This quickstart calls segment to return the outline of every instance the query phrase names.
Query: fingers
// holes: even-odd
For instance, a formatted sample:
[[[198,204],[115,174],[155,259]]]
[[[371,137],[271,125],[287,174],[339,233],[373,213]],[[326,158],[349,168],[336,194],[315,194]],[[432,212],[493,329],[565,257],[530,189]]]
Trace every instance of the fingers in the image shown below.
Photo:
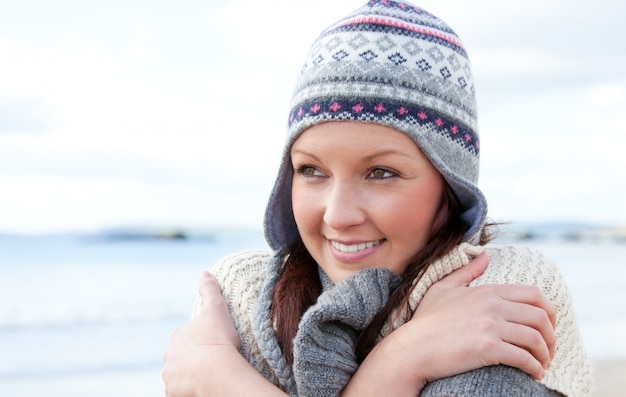
[[[199,293],[204,303],[207,303],[213,301],[217,298],[221,298],[221,290],[219,284],[213,275],[207,271],[203,271],[200,275],[199,280]]]
[[[554,355],[556,343],[555,338],[556,312],[552,304],[538,287],[524,285],[504,284],[500,285],[483,286],[478,288],[492,288],[503,304],[500,308],[493,307],[492,315],[501,314],[506,321],[520,326],[518,331],[509,336],[507,342],[521,347],[527,351],[546,369]],[[488,264],[489,258],[484,251],[468,264],[456,270],[436,284],[446,289],[465,287],[484,272]]]
[[[215,280],[213,276],[207,271],[204,271],[200,274],[199,279],[199,292],[200,296],[205,297],[209,297],[211,293],[211,283]]]
[[[553,358],[556,344],[555,331],[556,315],[554,307],[552,304],[538,287],[522,285],[499,285],[495,287],[499,296],[510,306],[506,310],[506,319],[510,322],[526,326],[537,331],[541,336],[549,352],[549,356],[543,363],[549,362],[549,359]]]
[[[501,345],[499,350],[497,353],[500,359],[496,362],[513,367],[518,368],[533,377],[534,379],[539,380],[545,376],[545,369],[541,364],[530,352],[515,345],[506,343]]]
[[[476,334],[480,336],[475,343],[478,350],[477,355],[485,357],[486,361],[483,365],[503,364],[518,368],[537,379],[541,379],[550,365],[552,355],[545,336],[536,328],[523,323],[532,321],[527,319],[529,313],[524,313],[513,320],[505,318],[491,318],[485,321],[480,321],[474,328]],[[532,312],[540,310],[535,308],[528,310],[532,318]],[[548,335],[553,339],[553,332],[548,330]],[[547,327],[551,328],[547,320],[544,316]]]
[[[537,297],[542,294],[539,288],[522,285],[490,285],[486,286],[475,287],[476,291],[482,289],[485,294],[481,301],[481,305],[490,321],[485,323],[489,327],[493,327],[493,333],[498,335],[502,342],[515,346],[532,356],[537,363],[532,366],[538,366],[547,369],[554,355],[556,340],[554,327],[548,311],[554,310],[547,299]],[[515,367],[522,369],[519,365],[531,365],[527,363],[527,358],[523,356],[523,362]],[[538,376],[539,371],[535,370],[531,375]],[[484,330],[486,334],[489,330]]]
[[[468,264],[454,271],[437,283],[441,287],[448,288],[462,287],[466,286],[482,274],[488,265],[489,259],[486,252],[482,252]]]
[[[171,335],[170,340],[171,341],[173,341],[181,331],[181,328],[178,328],[174,330]]]
[[[534,367],[538,366],[545,370],[549,368],[552,355],[545,340],[543,335],[537,329],[519,324],[510,322],[505,324],[503,331],[503,341],[515,346],[521,350],[530,354],[536,363],[531,365]],[[521,365],[529,365],[525,358]],[[532,375],[536,375],[535,374],[528,372]]]
[[[472,287],[467,286],[485,271],[489,260],[487,254],[483,253],[469,263],[453,272],[432,286],[423,298],[414,315],[418,319],[429,319],[425,323],[432,325],[437,319],[444,318],[437,325],[442,324],[443,328],[435,327],[438,335],[453,347],[456,339],[448,337],[454,333],[444,327],[452,322],[459,325],[454,329],[472,329],[472,335],[464,345],[460,346],[460,350],[466,350],[463,356],[470,362],[472,357],[478,359],[482,365],[503,364],[518,368],[537,379],[542,379],[554,356],[556,312],[552,304],[539,287],[525,285],[505,284],[496,285],[488,284]]]
[[[498,293],[505,299],[518,302],[523,303],[543,309],[554,329],[556,325],[556,311],[552,303],[545,295],[541,289],[535,286],[508,284],[498,286]]]

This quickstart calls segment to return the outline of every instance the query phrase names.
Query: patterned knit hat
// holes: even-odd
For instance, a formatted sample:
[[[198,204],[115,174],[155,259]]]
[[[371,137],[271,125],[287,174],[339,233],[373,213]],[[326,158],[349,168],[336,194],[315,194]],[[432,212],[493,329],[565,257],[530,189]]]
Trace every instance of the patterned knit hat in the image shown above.
[[[463,240],[476,243],[486,216],[487,206],[484,196],[476,185],[479,171],[479,147],[473,79],[467,54],[459,38],[443,21],[422,9],[403,3],[386,0],[371,0],[368,4],[350,14],[322,32],[313,45],[297,82],[288,123],[288,137],[281,166],[265,213],[265,233],[270,246],[277,250],[284,247],[291,248],[299,236],[293,214],[291,196],[293,171],[290,160],[290,150],[293,143],[304,130],[316,124],[333,120],[353,120],[384,125],[397,129],[411,138],[445,178],[463,207],[462,219],[471,225]]]

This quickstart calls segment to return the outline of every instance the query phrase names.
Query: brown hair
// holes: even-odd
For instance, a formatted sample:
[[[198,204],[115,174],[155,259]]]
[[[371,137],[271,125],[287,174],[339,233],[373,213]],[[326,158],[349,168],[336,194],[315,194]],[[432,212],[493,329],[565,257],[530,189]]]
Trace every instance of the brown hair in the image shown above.
[[[413,256],[403,274],[400,286],[393,292],[384,308],[375,316],[373,320],[359,336],[356,347],[356,359],[361,362],[373,348],[384,324],[395,308],[407,305],[414,280],[422,276],[428,265],[444,255],[461,242],[469,226],[461,220],[462,207],[449,186],[445,184],[442,200],[433,225],[430,238],[424,247]],[[322,290],[318,272],[318,266],[305,247],[300,238],[285,261],[282,274],[274,289],[271,315],[276,331],[276,337],[285,357],[289,363],[293,364],[293,347],[292,342],[297,332],[299,321],[306,310],[315,303]],[[480,244],[485,244],[489,239],[485,229],[482,234]]]

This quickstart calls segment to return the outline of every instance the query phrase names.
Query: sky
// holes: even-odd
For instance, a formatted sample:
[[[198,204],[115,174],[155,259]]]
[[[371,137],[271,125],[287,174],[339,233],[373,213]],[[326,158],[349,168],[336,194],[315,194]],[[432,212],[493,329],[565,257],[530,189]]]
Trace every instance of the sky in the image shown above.
[[[291,0],[169,1],[149,0],[3,0],[0,4],[0,232],[35,233],[80,231],[91,232],[117,226],[214,227],[261,228],[265,205],[276,174],[285,135],[289,101],[296,76],[312,41],[322,29],[365,2],[352,0],[295,1]],[[476,85],[481,146],[480,186],[488,200],[491,219],[504,222],[539,222],[570,221],[626,225],[626,3],[620,0],[474,0],[427,0],[415,3],[445,20],[462,37],[472,62]]]

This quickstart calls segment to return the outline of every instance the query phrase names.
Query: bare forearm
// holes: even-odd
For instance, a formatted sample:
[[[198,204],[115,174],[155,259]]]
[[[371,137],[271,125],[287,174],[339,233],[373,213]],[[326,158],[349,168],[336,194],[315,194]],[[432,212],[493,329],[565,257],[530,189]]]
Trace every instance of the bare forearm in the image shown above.
[[[417,396],[426,383],[425,375],[421,374],[418,369],[425,367],[417,362],[421,359],[420,354],[415,354],[415,346],[404,346],[400,338],[396,338],[397,334],[386,338],[371,351],[352,378],[342,393],[342,397],[365,396],[387,396],[392,397]],[[413,354],[407,354],[407,348],[411,350]]]

